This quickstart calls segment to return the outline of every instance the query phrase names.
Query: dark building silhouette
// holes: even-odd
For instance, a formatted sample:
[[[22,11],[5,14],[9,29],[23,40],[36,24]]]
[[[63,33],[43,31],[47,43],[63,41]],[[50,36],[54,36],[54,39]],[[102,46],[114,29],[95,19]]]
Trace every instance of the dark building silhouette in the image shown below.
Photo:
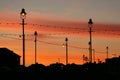
[[[4,66],[5,67],[16,67],[20,65],[20,56],[12,51],[6,48],[0,48],[0,67]]]
[[[115,57],[106,59],[106,63],[111,64],[119,64],[120,66],[120,55],[119,57]]]
[[[106,59],[107,69],[108,73],[111,73],[116,75],[120,74],[120,55],[119,57],[115,57]]]

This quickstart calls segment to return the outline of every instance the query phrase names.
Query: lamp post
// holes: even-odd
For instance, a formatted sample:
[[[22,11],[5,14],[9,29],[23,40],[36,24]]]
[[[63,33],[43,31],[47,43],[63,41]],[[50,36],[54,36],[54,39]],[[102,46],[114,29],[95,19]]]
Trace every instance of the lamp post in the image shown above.
[[[92,62],[92,26],[93,24],[92,19],[89,19],[88,25],[90,30],[89,29],[90,36],[89,49],[89,60],[91,64]]]
[[[107,52],[106,50],[107,56],[107,60],[108,58],[108,45],[106,48]]]
[[[37,44],[36,41],[37,43],[37,31],[35,31],[34,34],[35,38],[34,43],[35,41],[35,65],[37,62],[37,46],[36,48]]]
[[[68,63],[68,38],[67,37],[65,38],[66,44],[66,66]]]
[[[22,29],[23,33],[22,31],[23,35],[22,34],[23,37],[23,66],[25,66],[25,40],[24,27],[24,20],[26,17],[26,13],[24,8],[23,8],[20,14],[20,18],[22,19]]]

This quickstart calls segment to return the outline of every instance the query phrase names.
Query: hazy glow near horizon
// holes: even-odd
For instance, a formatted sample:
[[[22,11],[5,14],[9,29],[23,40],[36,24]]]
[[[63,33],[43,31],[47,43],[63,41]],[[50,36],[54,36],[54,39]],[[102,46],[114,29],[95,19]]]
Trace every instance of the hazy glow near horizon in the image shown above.
[[[14,0],[8,1],[10,0],[2,0],[0,4],[1,15],[0,16],[0,40],[1,44],[0,47],[6,47],[12,50],[21,56],[21,65],[22,63],[22,37],[21,39],[22,29],[20,16],[21,8],[25,8],[27,15],[26,14],[25,25],[26,53],[26,65],[29,65],[34,63],[34,31],[38,32],[37,53],[37,59],[38,63],[41,63],[46,65],[60,61],[60,62],[65,63],[65,47],[61,47],[65,44],[65,38],[68,37],[69,47],[69,63],[83,64],[83,60],[82,58],[83,54],[89,57],[89,51],[87,48],[90,46],[88,45],[89,39],[89,31],[88,22],[89,18],[92,18],[93,22],[93,30],[92,34],[93,42],[93,47],[95,50],[95,57],[96,61],[99,59],[103,61],[106,57],[106,46],[110,47],[109,48],[109,57],[115,56],[119,56],[120,55],[119,51],[120,51],[120,20],[120,10],[119,12],[120,7],[119,5],[120,1],[109,0],[55,0],[43,0],[45,1],[37,0],[20,0],[18,1]]]

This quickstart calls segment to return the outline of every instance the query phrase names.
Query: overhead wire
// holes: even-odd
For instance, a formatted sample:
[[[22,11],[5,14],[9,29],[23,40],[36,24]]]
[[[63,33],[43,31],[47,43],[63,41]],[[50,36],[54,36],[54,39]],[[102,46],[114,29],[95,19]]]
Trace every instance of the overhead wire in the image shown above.
[[[63,35],[66,34],[70,35],[70,33],[72,34],[76,33],[74,34],[79,34],[81,31],[86,32],[88,32],[88,29],[84,28],[81,28],[77,27],[81,25],[78,25],[74,27],[73,26],[75,25],[73,25],[69,27],[56,25],[52,25],[38,24],[26,23],[26,25],[30,25],[34,27],[32,27],[33,29],[36,25],[37,28],[40,27],[46,28],[44,27],[48,28],[61,29],[61,30],[65,29],[69,29],[74,30],[72,31],[74,32],[70,32],[69,34],[69,32],[65,32],[51,33],[44,33],[44,34],[49,36],[54,35],[61,35],[59,34]],[[6,33],[8,34],[4,33],[1,33],[0,36],[5,37],[7,37],[13,39],[13,38],[16,39],[20,40],[20,38],[22,35],[18,34],[12,34]],[[102,32],[109,33],[107,32],[111,31],[111,34],[120,35],[120,34],[115,33],[116,31],[116,30],[114,30],[105,29],[101,31],[101,32]],[[49,44],[53,45],[62,46],[62,44],[48,42],[42,41],[37,41],[39,42],[46,43],[44,44]],[[22,25],[19,23],[1,23],[0,21],[0,25],[17,25],[15,24]],[[77,46],[68,46],[71,47],[81,49],[89,49],[87,48],[81,48]],[[33,34],[28,34],[25,36],[33,36]],[[106,53],[104,52],[98,52],[100,51],[96,52],[97,53]],[[19,38],[19,39],[15,37],[15,36],[20,37]],[[14,37],[8,37],[10,36],[14,36]],[[77,31],[73,31],[75,30]],[[99,33],[100,31],[98,31]],[[118,32],[118,29],[117,31]]]
[[[61,47],[66,45],[64,45],[64,43],[55,43],[55,42],[48,42],[48,41],[36,40],[41,43],[40,43],[49,44],[49,45],[61,46]],[[9,34],[0,34],[1,37],[11,38],[10,39],[22,40],[22,38],[19,37],[19,34],[12,34],[18,37],[10,37],[10,36],[8,36]],[[89,50],[89,48],[83,48],[78,46],[74,46],[74,45],[68,45],[68,47],[75,48],[77,49]],[[95,51],[95,53],[107,53],[105,51],[104,52],[100,52],[100,51]],[[28,40],[28,41],[33,41],[34,42],[34,39],[28,39],[26,38],[26,40]],[[10,35],[12,35],[11,33]],[[5,35],[7,35],[7,36],[5,36]],[[2,36],[1,35],[2,35]],[[4,35],[4,36],[3,35]]]
[[[53,25],[45,24],[37,24],[27,23],[24,25],[28,25],[30,27],[31,25],[31,28],[40,28],[53,29],[67,30],[69,30],[67,33],[66,31],[65,34],[68,34],[66,33],[71,34],[80,34],[82,32],[88,32],[88,28],[82,26],[83,27],[79,27],[81,26],[80,24],[76,25],[67,25],[69,26],[65,25],[55,25],[51,24]],[[100,29],[96,31],[95,27],[93,30],[95,30],[93,32],[101,33],[105,33],[103,34],[107,33],[107,35],[112,35],[110,34],[116,35],[120,35],[120,33],[116,33],[114,32],[119,32],[119,30],[118,29],[114,29],[104,28],[105,29],[99,28]],[[21,25],[21,23],[7,23],[3,22],[5,23],[0,22],[0,25],[14,25],[18,24]],[[53,34],[55,33],[52,34],[52,33],[49,35],[53,35],[57,34],[57,33]],[[64,33],[60,33],[58,34],[63,34],[65,33],[63,32]],[[105,26],[109,26],[107,25],[102,25]],[[70,31],[71,31],[72,32],[68,32]]]

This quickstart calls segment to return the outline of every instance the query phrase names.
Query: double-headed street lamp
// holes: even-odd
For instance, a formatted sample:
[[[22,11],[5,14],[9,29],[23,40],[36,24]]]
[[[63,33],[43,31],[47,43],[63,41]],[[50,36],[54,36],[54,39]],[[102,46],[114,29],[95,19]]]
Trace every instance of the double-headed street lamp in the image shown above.
[[[26,13],[24,7],[20,13],[20,17],[22,20],[22,26],[23,36],[22,34],[23,38],[23,66],[25,66],[25,40],[24,27],[24,20],[26,17]]]
[[[89,60],[91,64],[92,62],[92,28],[93,24],[92,19],[89,19],[88,24],[90,31],[89,29],[90,36],[89,49]]]

